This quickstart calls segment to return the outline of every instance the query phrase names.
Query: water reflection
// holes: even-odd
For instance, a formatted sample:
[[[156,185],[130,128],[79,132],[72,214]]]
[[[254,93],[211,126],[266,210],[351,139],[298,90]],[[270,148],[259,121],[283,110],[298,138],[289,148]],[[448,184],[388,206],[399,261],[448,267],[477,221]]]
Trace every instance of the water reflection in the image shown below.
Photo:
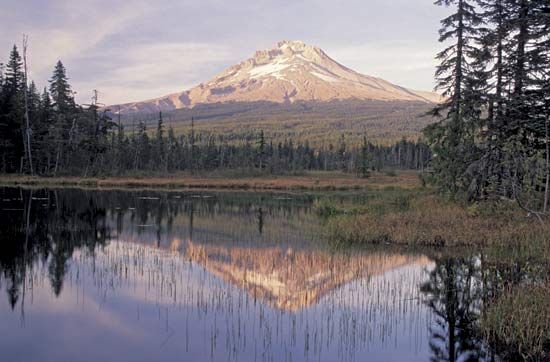
[[[40,190],[0,189],[1,208],[0,227],[0,289],[7,293],[7,298],[0,298],[0,349],[7,360],[122,360],[142,361],[179,359],[197,361],[354,361],[358,360],[457,361],[487,360],[493,357],[478,336],[477,322],[484,298],[488,297],[487,278],[496,271],[485,272],[480,256],[443,257],[408,251],[370,250],[335,252],[324,247],[318,232],[320,222],[311,209],[313,198],[272,194],[101,192],[70,190]]]
[[[99,207],[93,199],[77,193],[67,202],[66,195],[55,192],[43,193],[9,189],[3,189],[1,193],[2,209],[0,220],[0,270],[3,276],[2,281],[8,284],[6,288],[12,309],[22,297],[24,302],[28,269],[32,270],[37,262],[48,263],[48,274],[54,294],[59,295],[62,289],[68,261],[76,249],[84,249],[93,254],[97,246],[104,245],[111,238],[109,229],[106,224],[106,212],[104,208]]]
[[[202,266],[212,274],[227,282],[247,291],[249,295],[276,309],[294,311],[316,304],[324,296],[342,286],[359,279],[374,277],[404,266],[425,265],[429,263],[427,258],[409,255],[365,254],[344,255],[312,250],[281,249],[277,247],[265,248],[249,248],[202,245],[189,241],[186,254],[189,259]]]
[[[430,327],[431,338],[430,345],[433,360],[440,361],[478,361],[486,358],[486,353],[483,342],[479,336],[476,324],[481,312],[482,290],[479,261],[474,257],[444,257],[435,259],[435,266],[429,275],[429,280],[421,286],[421,290],[427,297],[427,304],[433,312],[435,321]]]

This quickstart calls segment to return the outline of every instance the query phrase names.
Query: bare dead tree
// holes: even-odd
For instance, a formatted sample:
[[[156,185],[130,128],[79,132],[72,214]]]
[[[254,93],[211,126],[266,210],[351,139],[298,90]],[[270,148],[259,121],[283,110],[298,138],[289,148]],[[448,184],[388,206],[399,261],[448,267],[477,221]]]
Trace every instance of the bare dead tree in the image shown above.
[[[25,113],[26,126],[25,135],[26,143],[25,141],[25,146],[27,153],[31,175],[34,175],[34,171],[33,166],[31,148],[31,132],[29,115],[28,98],[28,82],[27,59],[27,54],[28,36],[23,34],[23,50],[24,72],[24,78],[25,76],[24,85],[25,83],[24,91]]]
[[[536,217],[540,224],[544,224],[544,220],[542,219],[546,216],[545,212],[538,211],[531,209],[528,207],[521,201],[520,196],[520,192],[518,191],[518,187],[515,180],[513,181],[512,182],[512,187],[514,198],[518,206],[522,209],[528,213],[528,217],[532,216]]]
[[[545,121],[545,133],[546,155],[546,174],[545,193],[543,211],[545,213],[547,213],[549,203],[550,191],[549,193],[550,183],[550,129],[549,131],[550,126],[549,124],[550,118],[547,113]]]

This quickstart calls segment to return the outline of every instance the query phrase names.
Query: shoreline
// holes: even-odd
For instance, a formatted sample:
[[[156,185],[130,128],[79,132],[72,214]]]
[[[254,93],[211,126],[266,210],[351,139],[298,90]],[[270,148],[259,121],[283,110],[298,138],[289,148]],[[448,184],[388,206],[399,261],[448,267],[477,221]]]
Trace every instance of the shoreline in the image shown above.
[[[418,172],[410,171],[402,171],[392,175],[381,173],[374,173],[368,178],[360,178],[352,174],[346,174],[342,172],[312,172],[301,175],[277,175],[247,176],[239,177],[219,175],[184,175],[130,177],[126,176],[116,177],[85,177],[68,176],[52,177],[21,175],[0,175],[0,186],[9,187],[67,187],[105,189],[141,189],[145,188],[166,190],[183,189],[201,189],[269,191],[347,191],[373,189],[371,190],[394,188],[411,190],[420,188],[421,184]]]

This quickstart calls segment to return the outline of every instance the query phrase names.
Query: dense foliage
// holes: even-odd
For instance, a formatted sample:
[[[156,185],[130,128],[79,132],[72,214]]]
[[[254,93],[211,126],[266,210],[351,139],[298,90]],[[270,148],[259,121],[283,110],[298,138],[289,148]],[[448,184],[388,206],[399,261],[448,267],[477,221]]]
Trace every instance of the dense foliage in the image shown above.
[[[460,194],[466,195],[472,200],[499,197],[515,199],[525,209],[546,211],[548,207],[548,193],[550,174],[549,141],[550,86],[550,4],[544,0],[437,0],[436,5],[452,6],[456,11],[442,21],[440,39],[447,47],[436,56],[440,62],[436,72],[439,89],[444,92],[447,101],[433,111],[442,117],[442,121],[427,128],[426,134],[434,155],[432,165],[441,188],[455,195]]]

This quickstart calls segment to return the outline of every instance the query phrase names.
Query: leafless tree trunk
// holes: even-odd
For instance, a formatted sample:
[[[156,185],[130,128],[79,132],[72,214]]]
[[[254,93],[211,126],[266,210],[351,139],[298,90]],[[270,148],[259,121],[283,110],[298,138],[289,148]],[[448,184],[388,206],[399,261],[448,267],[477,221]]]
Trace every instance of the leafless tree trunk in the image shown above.
[[[545,124],[545,132],[546,154],[546,175],[545,194],[543,212],[546,213],[548,209],[549,200],[550,176],[550,152],[549,121],[549,117],[547,114]]]
[[[68,147],[70,148],[72,142],[74,130],[75,130],[76,122],[76,117],[74,117],[72,123],[71,127],[69,131]]]
[[[34,171],[33,166],[31,148],[31,133],[29,116],[28,97],[28,82],[27,59],[26,54],[27,52],[28,36],[24,34],[23,39],[23,50],[24,72],[25,82],[24,93],[25,111],[26,129],[25,134],[26,132],[26,142],[25,142],[31,175],[34,175]]]
[[[54,170],[54,176],[56,176],[58,168],[60,158],[61,148],[60,144],[58,142],[58,147],[57,149],[55,165]]]
[[[545,216],[544,212],[542,212],[530,209],[520,201],[520,194],[517,189],[518,189],[518,187],[515,180],[513,180],[511,185],[512,187],[514,198],[519,207],[528,213],[528,216],[535,216],[540,223],[542,224],[544,223],[543,218]]]

